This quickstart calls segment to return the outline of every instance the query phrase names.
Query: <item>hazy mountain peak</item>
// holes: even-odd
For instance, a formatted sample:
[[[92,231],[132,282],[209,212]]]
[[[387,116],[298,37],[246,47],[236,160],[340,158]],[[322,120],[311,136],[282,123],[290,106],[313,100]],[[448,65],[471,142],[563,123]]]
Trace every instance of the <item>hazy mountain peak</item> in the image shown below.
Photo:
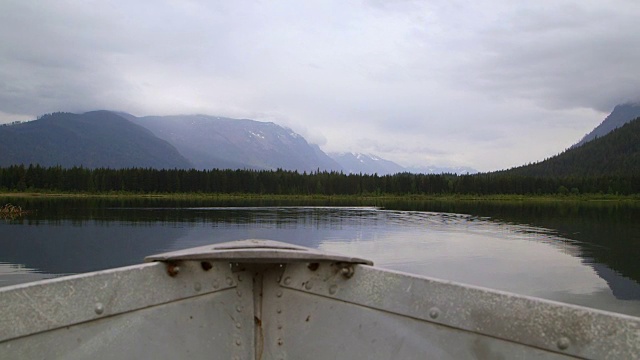
[[[133,119],[135,122],[149,129],[157,136],[170,142],[199,169],[222,168],[236,169],[241,168],[273,170],[280,169],[303,171],[328,170],[340,171],[341,167],[320,150],[313,147],[301,136],[289,129],[270,122],[263,122],[247,119],[235,119],[204,115],[180,115],[176,116],[150,116]]]
[[[377,155],[352,152],[344,152],[340,153],[334,153],[328,154],[348,173],[359,173],[385,175],[406,171],[401,165],[394,162],[380,158]]]
[[[369,153],[365,154],[366,153],[359,153],[355,152],[357,153],[352,153],[356,158],[362,162],[369,161],[378,161],[382,159],[373,154]]]
[[[370,153],[348,152],[337,152],[328,154],[344,168],[347,173],[360,173],[386,175],[390,175],[402,172],[418,173],[423,174],[439,174],[443,173],[464,174],[473,174],[478,172],[477,170],[469,167],[446,167],[440,166],[404,167],[392,161],[384,159],[376,155]]]

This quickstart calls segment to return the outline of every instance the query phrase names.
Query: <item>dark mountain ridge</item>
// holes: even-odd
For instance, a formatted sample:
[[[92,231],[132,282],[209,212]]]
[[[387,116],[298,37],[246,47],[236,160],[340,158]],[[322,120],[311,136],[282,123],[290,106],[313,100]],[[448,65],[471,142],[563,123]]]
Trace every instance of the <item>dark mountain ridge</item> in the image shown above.
[[[191,168],[192,164],[167,142],[156,137],[148,130],[114,113],[107,111],[93,111],[82,114],[65,113],[61,112],[45,115],[36,120],[7,126],[0,127],[0,166],[19,164],[38,164],[42,166],[60,166],[65,167],[82,166],[90,168],[122,168],[135,167],[168,168]]]

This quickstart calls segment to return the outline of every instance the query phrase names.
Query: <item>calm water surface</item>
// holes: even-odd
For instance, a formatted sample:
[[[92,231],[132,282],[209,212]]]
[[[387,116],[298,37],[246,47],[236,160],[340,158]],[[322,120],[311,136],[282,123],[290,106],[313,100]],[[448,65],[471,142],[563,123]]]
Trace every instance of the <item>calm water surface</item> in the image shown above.
[[[0,286],[4,286],[58,276],[139,263],[146,255],[213,243],[252,238],[270,239],[368,258],[378,266],[401,271],[640,316],[640,223],[640,208],[637,204],[575,203],[566,204],[405,202],[381,203],[376,206],[343,206],[339,204],[313,204],[309,206],[288,206],[282,203],[199,203],[154,201],[32,200],[0,199],[0,203],[10,202],[38,211],[22,220],[0,221]]]

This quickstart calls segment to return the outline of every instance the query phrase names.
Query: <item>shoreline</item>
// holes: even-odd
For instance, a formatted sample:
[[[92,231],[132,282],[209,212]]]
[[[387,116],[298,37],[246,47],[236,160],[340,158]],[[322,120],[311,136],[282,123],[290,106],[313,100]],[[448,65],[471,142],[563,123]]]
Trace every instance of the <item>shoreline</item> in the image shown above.
[[[431,195],[421,194],[393,195],[302,195],[255,194],[247,193],[226,194],[218,193],[177,193],[147,194],[122,192],[112,193],[65,193],[57,192],[53,193],[43,192],[0,192],[0,197],[21,199],[33,199],[37,198],[48,199],[140,199],[177,200],[217,200],[221,201],[244,200],[288,201],[393,201],[479,201],[512,202],[516,201],[529,202],[640,202],[640,195],[583,194],[579,195],[518,195],[514,194],[496,195],[468,195],[446,194]]]

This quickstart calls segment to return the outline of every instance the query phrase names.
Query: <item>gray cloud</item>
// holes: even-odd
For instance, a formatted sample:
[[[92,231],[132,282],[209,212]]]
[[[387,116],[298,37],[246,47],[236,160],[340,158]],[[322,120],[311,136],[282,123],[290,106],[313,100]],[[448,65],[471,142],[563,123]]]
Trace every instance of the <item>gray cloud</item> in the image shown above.
[[[6,0],[0,3],[0,121],[20,120],[53,111],[81,111],[109,108],[141,115],[154,114],[202,113],[273,121],[292,128],[328,151],[369,151],[407,165],[466,165],[488,171],[538,160],[565,149],[598,124],[614,105],[640,97],[640,33],[636,20],[640,15],[640,6],[633,1],[539,1],[523,4],[505,0],[487,0],[470,3],[457,1],[369,1],[361,3],[336,1],[288,1],[275,3],[255,1],[183,1],[41,2],[25,0]]]
[[[509,14],[503,23],[495,24],[481,33],[478,38],[483,47],[480,59],[469,67],[470,71],[465,74],[477,88],[502,94],[508,91],[513,95],[532,100],[545,107],[554,108],[566,108],[585,107],[608,113],[617,104],[640,99],[640,74],[637,69],[640,58],[640,34],[637,21],[640,9],[636,3],[623,1],[615,4],[602,2],[599,7],[589,2],[560,2],[530,9],[520,9]]]

